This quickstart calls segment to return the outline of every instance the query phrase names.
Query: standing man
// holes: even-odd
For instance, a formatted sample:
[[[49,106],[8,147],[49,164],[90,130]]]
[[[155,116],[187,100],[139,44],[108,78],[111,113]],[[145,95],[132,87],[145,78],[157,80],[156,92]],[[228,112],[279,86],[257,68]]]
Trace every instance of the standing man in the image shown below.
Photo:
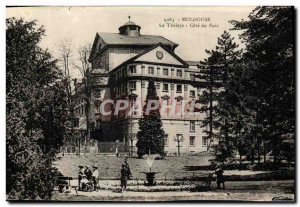
[[[127,186],[128,172],[128,171],[125,164],[122,164],[121,175],[121,188],[122,192],[126,191]]]
[[[215,173],[217,177],[216,182],[217,180],[217,189],[220,189],[220,184],[223,184],[223,189],[225,189],[225,182],[223,174],[224,172],[222,168],[221,169],[220,165],[217,165],[217,169],[216,169]]]
[[[84,173],[86,175],[86,179],[90,181],[91,181],[92,177],[92,172],[90,168],[92,168],[88,165],[87,165],[85,170]]]
[[[97,189],[98,180],[99,176],[98,167],[94,165],[93,168],[92,178],[94,190],[95,192]]]
[[[126,167],[128,176],[128,179],[131,179],[132,175],[131,172],[130,167],[127,160],[127,155],[124,159],[124,163]]]
[[[80,184],[84,174],[84,167],[80,165],[80,166],[77,167],[79,168],[78,175],[78,187],[80,191],[81,189],[81,185]]]

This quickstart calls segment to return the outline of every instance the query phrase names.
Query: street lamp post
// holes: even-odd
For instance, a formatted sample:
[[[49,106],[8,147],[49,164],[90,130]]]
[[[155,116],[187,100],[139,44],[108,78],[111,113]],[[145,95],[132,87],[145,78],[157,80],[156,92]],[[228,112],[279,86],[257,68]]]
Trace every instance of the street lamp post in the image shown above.
[[[175,141],[176,141],[178,145],[177,144],[178,150],[178,156],[180,156],[180,142],[183,142],[184,138],[182,134],[177,134],[175,137]]]
[[[130,156],[133,157],[133,149],[134,145],[133,147],[133,142],[136,138],[136,135],[135,134],[131,132],[130,136],[129,134],[130,137],[129,138],[131,143],[130,144]]]
[[[130,110],[129,108],[130,112],[130,133],[129,137],[130,141],[130,156],[133,157],[133,142],[136,138],[135,134],[133,134],[133,119],[132,114],[133,116],[132,108],[134,105],[134,101],[136,100],[137,96],[137,95],[132,93],[133,89],[130,89],[130,94],[128,95],[130,102]]]

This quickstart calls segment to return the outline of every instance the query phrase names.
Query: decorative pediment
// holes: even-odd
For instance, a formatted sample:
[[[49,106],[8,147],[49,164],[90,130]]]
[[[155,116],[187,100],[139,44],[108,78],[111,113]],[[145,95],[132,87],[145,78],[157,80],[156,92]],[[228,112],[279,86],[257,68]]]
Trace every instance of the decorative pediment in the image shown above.
[[[156,47],[137,58],[134,61],[146,62],[160,64],[172,65],[177,66],[181,66],[181,67],[185,66],[184,62],[177,56],[173,53],[172,52],[167,50],[161,46],[158,46]]]

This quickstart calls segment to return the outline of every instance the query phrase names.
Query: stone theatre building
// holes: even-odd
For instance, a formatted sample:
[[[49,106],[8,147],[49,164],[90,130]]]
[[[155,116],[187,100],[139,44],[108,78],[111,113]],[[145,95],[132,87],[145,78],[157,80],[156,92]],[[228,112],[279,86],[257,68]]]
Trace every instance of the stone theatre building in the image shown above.
[[[92,105],[92,111],[90,116],[95,127],[99,129],[100,140],[104,142],[118,142],[135,148],[136,139],[135,135],[138,130],[138,121],[142,115],[128,110],[121,111],[117,114],[105,115],[101,113],[100,105],[106,100],[129,100],[131,105],[139,104],[143,107],[147,94],[148,81],[151,77],[155,82],[158,96],[161,104],[167,106],[161,116],[165,133],[165,151],[169,154],[174,154],[178,152],[178,142],[180,146],[180,153],[189,154],[193,154],[208,150],[207,149],[208,142],[201,126],[203,118],[203,114],[188,114],[193,101],[197,98],[197,94],[201,93],[201,88],[194,87],[196,82],[201,82],[193,76],[198,73],[197,62],[183,60],[175,54],[175,49],[179,45],[161,36],[149,35],[143,35],[141,32],[141,27],[130,20],[120,27],[118,33],[97,33],[93,45],[89,60],[92,66],[91,80],[93,80],[91,101]],[[78,128],[85,128],[85,103],[82,97],[83,84],[77,82],[75,98],[77,104],[75,110],[78,120]],[[115,110],[113,105],[107,104],[105,110]],[[171,105],[176,107],[177,114],[171,113]],[[196,103],[195,108],[200,108]]]

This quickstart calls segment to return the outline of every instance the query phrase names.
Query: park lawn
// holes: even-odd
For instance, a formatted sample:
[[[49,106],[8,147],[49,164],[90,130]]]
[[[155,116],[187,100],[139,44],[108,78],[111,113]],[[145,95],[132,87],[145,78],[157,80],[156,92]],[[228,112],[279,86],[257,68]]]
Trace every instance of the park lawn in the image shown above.
[[[207,177],[211,170],[197,170],[197,167],[210,165],[210,160],[214,158],[214,156],[208,153],[203,153],[202,155],[196,156],[167,157],[163,160],[155,160],[152,166],[151,171],[160,172],[156,175],[156,179],[173,180],[196,177]],[[77,177],[78,167],[80,165],[97,165],[100,175],[100,179],[108,180],[111,179],[119,179],[121,166],[124,161],[124,157],[119,157],[111,155],[106,155],[88,154],[79,156],[67,154],[53,163],[64,176],[69,176],[75,178]],[[281,172],[242,170],[225,170],[224,175],[226,177],[230,180],[257,180],[255,179],[264,180],[268,178],[268,175],[274,176],[274,174],[284,175],[281,179],[280,175],[278,180],[282,179],[284,180],[293,179],[293,174],[290,173],[286,176]],[[145,159],[132,158],[128,158],[128,162],[134,179],[145,179],[145,174],[141,172],[149,171],[149,167]],[[191,170],[192,166],[196,166],[195,170]]]
[[[121,165],[124,161],[124,157],[118,157],[110,155],[105,155],[87,154],[79,156],[73,155],[66,155],[62,157],[53,163],[64,176],[77,177],[78,167],[80,165],[97,165],[101,178],[110,179],[119,178],[120,174]],[[187,171],[184,166],[196,166],[209,165],[210,161],[209,160],[214,158],[214,156],[207,153],[202,154],[204,155],[194,156],[166,157],[164,160],[155,160],[152,166],[151,171],[161,172],[155,176],[158,179],[171,179],[187,177],[191,176],[194,173],[195,176],[203,175],[207,176],[208,171],[203,172],[197,171]],[[142,159],[134,158],[128,158],[128,162],[130,166],[132,174],[134,178],[140,178],[142,179],[146,176],[140,172],[149,171],[149,169],[146,160]]]

